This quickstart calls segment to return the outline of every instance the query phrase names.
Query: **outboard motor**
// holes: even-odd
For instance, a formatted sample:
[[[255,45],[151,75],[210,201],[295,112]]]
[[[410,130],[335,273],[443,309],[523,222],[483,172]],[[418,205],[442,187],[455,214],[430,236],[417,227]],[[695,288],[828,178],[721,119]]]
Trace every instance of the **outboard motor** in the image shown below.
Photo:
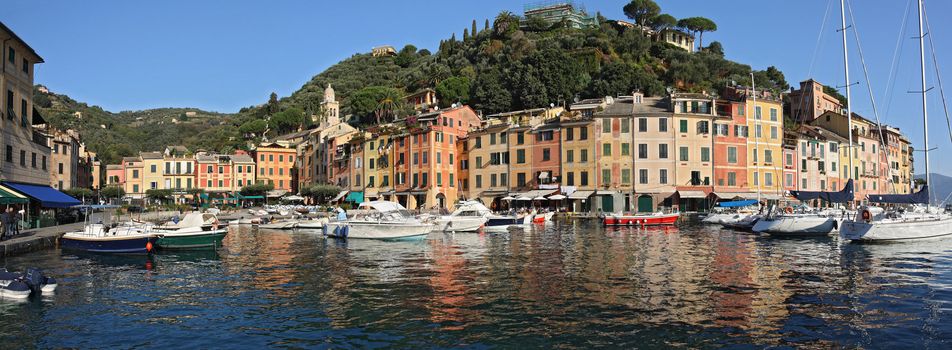
[[[36,293],[40,293],[43,287],[46,283],[46,279],[41,270],[34,268],[29,268],[24,276],[24,281],[29,287],[32,292]]]

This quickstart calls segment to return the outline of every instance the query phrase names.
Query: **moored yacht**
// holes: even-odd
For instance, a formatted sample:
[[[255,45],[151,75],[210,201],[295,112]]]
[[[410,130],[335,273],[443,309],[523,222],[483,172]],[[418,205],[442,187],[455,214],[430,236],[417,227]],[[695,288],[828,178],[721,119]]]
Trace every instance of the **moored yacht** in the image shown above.
[[[756,207],[759,204],[757,200],[750,199],[748,200],[743,200],[723,202],[719,202],[712,213],[708,214],[701,222],[707,224],[720,224],[739,221],[757,212]]]
[[[360,203],[355,218],[337,221],[331,221],[323,225],[323,234],[329,237],[363,239],[398,239],[418,237],[424,236],[431,232],[434,226],[420,221],[410,214],[407,209],[395,202],[383,201],[373,201]]]
[[[766,233],[777,236],[828,235],[833,232],[838,231],[842,221],[846,218],[846,210],[829,209],[819,210],[806,207],[795,209],[788,207],[783,213],[773,209],[765,216],[756,222],[752,228],[754,232]],[[791,191],[791,195],[802,201],[809,201],[819,199],[829,203],[847,203],[853,201],[854,197],[853,180],[848,180],[843,189],[838,192]]]
[[[928,189],[926,185],[918,193],[907,195],[870,195],[870,202],[893,204],[894,208],[887,210],[881,207],[873,206],[865,206],[852,218],[843,223],[841,230],[841,237],[854,241],[876,242],[881,241],[895,241],[934,238],[952,235],[952,215],[943,208],[928,205]]]
[[[447,232],[474,232],[479,230],[489,219],[487,218],[493,214],[488,207],[476,201],[464,201],[459,203],[456,210],[449,215],[439,217],[434,221],[438,229]]]
[[[215,249],[222,246],[222,242],[227,233],[227,228],[220,226],[220,222],[214,214],[208,213],[196,213],[188,213],[182,220],[176,223],[170,222],[164,225],[151,227],[151,231],[158,236],[157,242],[159,249]]]

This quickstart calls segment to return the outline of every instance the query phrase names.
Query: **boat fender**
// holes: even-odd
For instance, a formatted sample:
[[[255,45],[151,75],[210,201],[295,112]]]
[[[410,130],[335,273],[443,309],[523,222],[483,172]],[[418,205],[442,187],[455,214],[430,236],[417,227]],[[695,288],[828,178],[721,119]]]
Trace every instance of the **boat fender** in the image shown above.
[[[865,222],[869,223],[871,220],[871,213],[868,209],[864,209],[862,212],[862,218]]]
[[[793,212],[793,208],[791,207],[786,207],[784,211],[789,214],[792,214]]]
[[[147,252],[151,252],[153,250],[153,246],[151,242],[147,242],[146,247]]]

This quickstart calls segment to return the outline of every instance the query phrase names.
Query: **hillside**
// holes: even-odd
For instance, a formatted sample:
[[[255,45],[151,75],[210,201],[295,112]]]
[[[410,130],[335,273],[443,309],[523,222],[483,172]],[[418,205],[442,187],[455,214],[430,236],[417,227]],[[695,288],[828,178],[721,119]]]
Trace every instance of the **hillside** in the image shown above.
[[[932,185],[930,190],[938,200],[940,202],[950,199],[952,196],[952,177],[936,173],[932,173],[932,180],[934,184]],[[921,179],[925,177],[923,173],[914,177],[917,179]]]
[[[598,28],[580,29],[568,28],[559,23],[551,26],[531,20],[524,24],[512,13],[502,12],[491,22],[487,19],[480,30],[475,19],[459,40],[455,35],[442,41],[436,54],[408,44],[391,57],[374,57],[368,53],[354,55],[317,75],[290,96],[259,106],[243,108],[238,117],[245,122],[293,107],[317,115],[324,88],[331,83],[334,87],[344,115],[353,114],[363,123],[373,121],[375,112],[394,115],[407,112],[407,106],[393,99],[426,88],[435,88],[442,105],[458,102],[467,103],[486,114],[558,104],[567,104],[577,99],[623,94],[638,90],[650,95],[663,95],[667,87],[693,92],[705,91],[713,92],[732,83],[749,84],[751,67],[725,59],[722,44],[713,41],[696,54],[646,37],[641,29],[629,27],[599,16]],[[778,69],[770,67],[763,71],[754,71],[758,86],[777,91],[790,87]],[[666,27],[662,22],[657,28]]]
[[[114,113],[76,101],[64,95],[35,92],[37,104],[50,123],[57,127],[78,129],[89,147],[109,164],[142,150],[158,150],[171,143],[225,152],[246,146],[264,135],[270,136],[310,126],[310,115],[320,115],[324,89],[329,83],[334,86],[342,115],[354,115],[356,124],[366,124],[411,113],[404,99],[406,95],[427,88],[434,88],[443,107],[458,102],[468,104],[485,114],[545,106],[569,104],[578,99],[624,94],[638,90],[650,95],[663,95],[669,87],[688,92],[715,91],[731,84],[749,84],[751,67],[725,59],[722,45],[714,40],[694,53],[650,38],[638,27],[597,16],[599,27],[581,29],[569,28],[564,22],[551,25],[539,20],[524,20],[508,12],[502,12],[491,21],[485,19],[480,29],[475,19],[463,32],[461,40],[454,34],[442,41],[436,53],[407,44],[393,56],[374,57],[369,53],[356,54],[326,69],[289,96],[280,99],[273,93],[265,104],[243,108],[235,114],[221,114],[186,108],[169,108]],[[657,10],[635,16],[642,23],[655,29],[678,27],[689,32],[691,27]],[[782,73],[773,66],[763,71],[754,71],[758,87],[779,91],[789,87]],[[183,120],[182,116],[190,111],[196,114]]]
[[[78,102],[65,95],[42,92],[38,89],[34,89],[34,101],[47,122],[59,129],[74,129],[79,130],[86,145],[108,164],[118,163],[121,157],[134,155],[141,151],[151,151],[162,150],[167,145],[184,144],[191,149],[202,148],[211,150],[226,151],[240,146],[243,142],[237,135],[237,129],[233,124],[233,115],[208,112],[192,108],[164,108],[139,111],[125,111],[117,113],[106,111],[97,106],[90,106],[85,103]]]

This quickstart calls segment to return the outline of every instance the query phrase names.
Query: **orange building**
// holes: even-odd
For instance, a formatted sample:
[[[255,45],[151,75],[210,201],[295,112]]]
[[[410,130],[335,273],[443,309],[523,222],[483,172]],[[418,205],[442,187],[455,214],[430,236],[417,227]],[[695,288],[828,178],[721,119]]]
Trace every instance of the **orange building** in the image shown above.
[[[747,141],[748,131],[746,111],[746,105],[744,101],[734,101],[722,100],[717,102],[717,115],[714,120],[713,132],[714,136],[713,144],[714,150],[713,154],[714,162],[714,190],[720,198],[733,198],[733,194],[749,192],[749,186],[747,174]]]
[[[294,192],[297,190],[295,182],[295,165],[296,149],[292,147],[283,146],[276,143],[263,143],[257,147],[253,154],[257,162],[258,170],[257,182],[262,183],[269,183],[273,184],[276,190],[284,190]]]

